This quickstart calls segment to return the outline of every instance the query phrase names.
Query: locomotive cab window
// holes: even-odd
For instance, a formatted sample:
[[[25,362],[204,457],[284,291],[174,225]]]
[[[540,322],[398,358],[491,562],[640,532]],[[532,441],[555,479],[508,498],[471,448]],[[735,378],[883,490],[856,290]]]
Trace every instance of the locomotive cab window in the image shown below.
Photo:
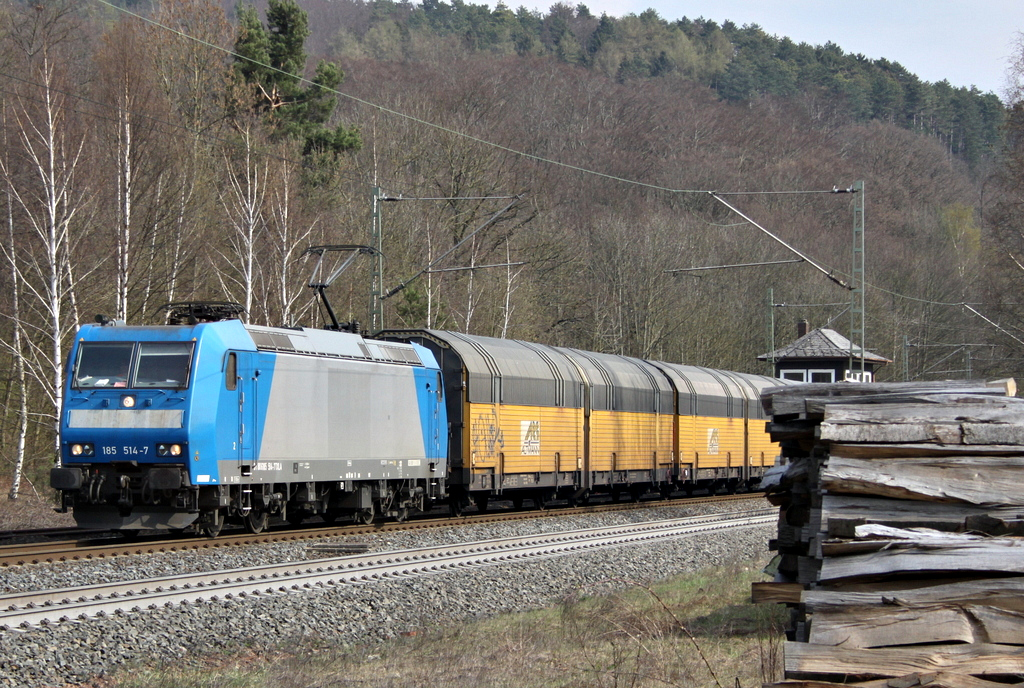
[[[138,363],[134,386],[141,388],[187,388],[193,347],[192,342],[142,342],[139,346]]]
[[[92,388],[125,387],[129,386],[130,369],[134,350],[134,343],[107,343],[87,342],[81,344],[72,377],[76,387],[84,389]]]

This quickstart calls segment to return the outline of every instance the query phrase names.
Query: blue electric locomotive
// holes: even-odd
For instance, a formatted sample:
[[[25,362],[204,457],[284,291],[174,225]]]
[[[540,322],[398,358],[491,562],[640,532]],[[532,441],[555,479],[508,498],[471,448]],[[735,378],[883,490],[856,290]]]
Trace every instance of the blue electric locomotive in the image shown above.
[[[80,526],[127,530],[196,528],[215,536],[226,521],[241,522],[252,532],[262,531],[271,515],[296,523],[315,513],[329,522],[344,516],[367,522],[382,514],[402,519],[413,509],[427,510],[435,500],[444,499],[447,470],[447,421],[439,368],[432,354],[420,345],[369,340],[357,334],[313,329],[260,327],[231,320],[162,326],[84,325],[71,353],[60,426],[62,466],[52,470],[51,481]]]

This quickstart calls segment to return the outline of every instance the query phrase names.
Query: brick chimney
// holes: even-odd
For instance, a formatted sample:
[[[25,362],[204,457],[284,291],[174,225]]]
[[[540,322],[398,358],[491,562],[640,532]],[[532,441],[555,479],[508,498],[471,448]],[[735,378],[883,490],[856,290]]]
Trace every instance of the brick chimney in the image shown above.
[[[808,334],[810,328],[808,320],[802,318],[797,324],[797,337],[799,338],[803,337]]]

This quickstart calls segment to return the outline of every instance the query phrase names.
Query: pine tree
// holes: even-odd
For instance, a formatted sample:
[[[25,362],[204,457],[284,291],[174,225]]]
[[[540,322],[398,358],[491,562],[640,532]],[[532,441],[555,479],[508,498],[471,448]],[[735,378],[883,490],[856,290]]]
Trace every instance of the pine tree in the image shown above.
[[[320,60],[311,81],[305,81],[302,77],[306,62],[305,41],[309,34],[307,15],[294,0],[268,0],[266,28],[260,21],[255,6],[239,6],[239,32],[235,44],[236,59],[234,67],[237,80],[246,87],[248,108],[264,117],[277,136],[302,140],[304,155],[336,154],[348,150],[356,150],[362,145],[358,130],[340,124],[331,129],[327,124],[337,102],[333,92],[344,80],[344,73],[336,63]]]

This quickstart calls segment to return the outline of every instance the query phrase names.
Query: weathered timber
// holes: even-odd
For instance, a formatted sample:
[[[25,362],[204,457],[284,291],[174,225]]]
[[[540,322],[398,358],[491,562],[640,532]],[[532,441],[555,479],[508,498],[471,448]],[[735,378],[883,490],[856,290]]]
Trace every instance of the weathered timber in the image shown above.
[[[821,423],[818,428],[818,436],[821,441],[838,442],[925,443],[977,445],[1011,445],[1024,446],[1024,425],[993,423],[934,423],[921,421],[904,423],[846,424]]]
[[[893,647],[907,645],[961,643],[991,643],[1011,645],[1024,641],[1021,632],[1024,614],[980,605],[935,604],[930,606],[903,607],[896,605],[861,607],[819,607],[814,614],[810,629],[809,642],[821,645],[841,645],[846,648]]]
[[[922,423],[945,424],[971,423],[984,424],[1024,424],[1024,399],[1000,397],[985,403],[945,405],[927,404],[896,404],[874,405],[838,404],[828,406],[824,414],[824,422],[834,424],[915,424]]]
[[[937,645],[918,647],[856,649],[788,641],[784,645],[784,663],[786,673],[809,678],[829,676],[874,678],[899,677],[918,672],[945,672],[991,677],[1024,675],[1024,647],[990,644]]]
[[[1009,445],[1024,445],[1024,422],[1017,424],[1006,424],[966,423],[961,424],[963,443],[967,445],[990,445],[994,444]]]
[[[905,676],[850,683],[842,683],[812,680],[786,680],[778,682],[762,684],[762,688],[1021,688],[1024,683],[1013,682],[1011,683],[990,681],[968,675],[945,672],[925,672],[909,674]]]
[[[1024,457],[1016,456],[994,457],[974,457],[970,462],[940,457],[869,460],[832,456],[820,472],[820,487],[830,493],[875,495],[884,497],[941,502],[957,502],[988,506],[1014,506],[1024,504],[1024,492],[1021,488],[1021,477],[1024,473]]]
[[[857,398],[863,403],[868,403],[869,398],[874,399],[870,403],[896,403],[921,395],[994,395],[1013,396],[1016,391],[1015,384],[1010,385],[1011,381],[998,381],[994,383],[986,383],[978,381],[944,381],[940,382],[890,383],[861,384],[857,383],[808,384],[773,387],[762,391],[762,406],[770,416],[794,416],[808,414],[808,404],[815,408],[821,408],[831,399],[847,401],[851,398]]]
[[[983,446],[964,444],[927,444],[910,442],[906,444],[873,444],[868,442],[861,444],[846,444],[836,442],[829,444],[829,454],[854,459],[917,459],[925,457],[957,457],[969,462],[974,457],[1001,457],[1024,456],[1024,447],[1011,444],[987,444]]]
[[[795,581],[805,587],[796,603],[794,589],[767,587],[754,595],[790,605],[789,638],[784,654],[787,681],[777,684],[824,688],[836,686],[988,688],[1022,682],[1024,664],[1024,488],[1024,400],[1015,399],[1015,382],[1001,381],[991,386],[976,382],[869,385],[848,384],[791,386],[767,391],[761,401],[773,416],[766,428],[779,440],[784,459],[807,461],[787,481],[784,473],[770,489],[772,502],[780,505],[778,580]]]
[[[838,590],[820,589],[804,590],[800,596],[800,601],[807,612],[812,613],[824,608],[836,608],[844,606],[857,607],[895,604],[903,607],[930,606],[938,604],[959,605],[982,605],[1011,611],[1024,612],[1024,578],[1014,577],[1010,578],[984,578],[953,581],[949,582],[917,581],[913,583],[914,587],[903,587],[898,589],[882,584],[875,590]]]
[[[751,590],[751,602],[756,603],[781,603],[796,604],[800,603],[803,586],[795,583],[761,582],[753,582]]]
[[[855,536],[854,529],[857,525],[872,523],[904,528],[921,527],[949,531],[974,530],[996,535],[1014,531],[1009,526],[1024,510],[1017,505],[989,507],[953,502],[940,502],[839,494],[822,495],[821,519],[828,537],[851,538]],[[997,528],[993,524],[983,523],[978,519],[990,519],[997,524],[1007,524],[1005,530]]]
[[[945,445],[916,443],[898,444],[851,444],[831,443],[830,454],[854,458],[916,458],[934,456],[956,457],[968,461],[977,456],[989,456],[1024,455],[1024,447],[1012,445]]]
[[[981,406],[1004,404],[1007,399],[1014,399],[1003,394],[1001,389],[987,389],[982,393],[970,393],[970,390],[958,393],[894,393],[890,394],[824,398],[820,397],[808,397],[805,406],[809,417],[822,417],[827,410],[837,405],[857,405],[863,408],[890,406],[897,407],[904,405],[959,406],[963,408],[977,408]]]
[[[792,439],[814,439],[817,423],[812,421],[801,420],[779,423],[771,422],[766,424],[766,430],[771,436],[772,442],[780,442]]]
[[[862,524],[855,527],[853,540],[845,539],[828,539],[823,541],[818,550],[821,557],[843,556],[887,549],[914,547],[947,547],[963,543],[971,543],[979,541],[983,536],[979,534],[967,533],[956,533],[924,528],[908,529],[879,524]]]
[[[960,424],[937,424],[925,422],[916,423],[836,425],[822,422],[818,427],[818,438],[823,441],[856,443],[860,442],[883,443],[914,443],[918,442],[946,444],[962,444],[963,438]]]
[[[1024,573],[1024,540],[1013,538],[992,538],[973,542],[956,542],[948,545],[939,540],[928,541],[923,539],[915,544],[911,541],[895,541],[888,549],[871,553],[828,558],[821,562],[819,581],[861,577],[874,577],[895,574],[946,572],[986,572],[995,574]]]

